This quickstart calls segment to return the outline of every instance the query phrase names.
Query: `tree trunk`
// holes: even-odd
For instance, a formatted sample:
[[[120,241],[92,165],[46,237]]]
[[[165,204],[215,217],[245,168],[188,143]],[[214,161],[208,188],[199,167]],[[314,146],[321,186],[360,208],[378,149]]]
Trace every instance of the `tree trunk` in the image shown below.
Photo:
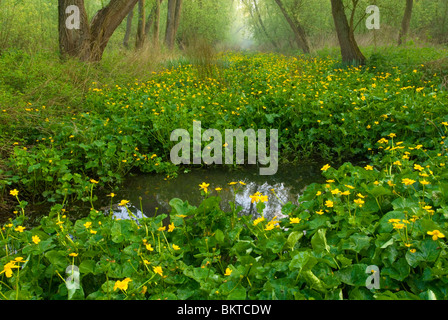
[[[124,47],[129,48],[129,42],[130,36],[132,29],[132,23],[134,12],[134,10],[131,10],[128,15],[127,18],[126,30],[123,42]]]
[[[275,0],[281,11],[288,23],[294,34],[295,40],[299,48],[306,54],[310,52],[310,50],[306,34],[303,28],[297,19],[293,19],[288,13],[285,8],[281,0]]]
[[[58,23],[59,45],[59,49],[62,56],[68,55],[69,56],[88,56],[90,49],[89,43],[90,41],[90,28],[87,15],[84,4],[84,0],[59,0],[58,5]],[[68,16],[66,9],[73,4],[79,8],[79,29],[71,29],[67,28],[66,23]]]
[[[138,14],[139,14],[137,31],[136,42],[136,49],[141,49],[144,45],[146,37],[145,28],[145,0],[139,0],[138,3]]]
[[[160,8],[163,1],[164,0],[156,0],[156,6],[154,16],[154,20],[153,37],[153,41],[154,45],[158,47],[159,43],[160,25]]]
[[[258,8],[257,1],[258,0],[254,0],[254,5],[255,13],[261,29],[267,38],[272,44],[275,49],[278,49],[278,46],[276,42],[272,39],[268,33],[266,28],[261,17],[261,15]],[[251,16],[252,15],[252,11],[250,11]]]
[[[400,45],[405,41],[409,31],[410,23],[412,15],[413,5],[413,0],[406,0],[406,6],[404,15],[402,21],[398,39],[398,45]]]
[[[59,34],[59,38],[60,52],[62,56],[69,56],[76,57],[84,61],[100,61],[104,51],[110,38],[116,29],[133,8],[138,0],[111,0],[108,5],[97,12],[89,24],[83,0],[58,0]],[[79,8],[80,14],[80,29],[67,29],[66,24],[67,17],[66,8],[70,5],[75,5]]]
[[[333,20],[334,20],[336,30],[341,50],[342,57],[342,61],[351,64],[365,64],[366,60],[365,56],[362,53],[358,46],[354,36],[354,30],[349,26],[342,1],[343,0],[331,0]]]
[[[165,39],[165,43],[170,50],[174,48],[175,39],[180,20],[180,16],[182,4],[182,0],[168,0],[167,20],[166,27]]]

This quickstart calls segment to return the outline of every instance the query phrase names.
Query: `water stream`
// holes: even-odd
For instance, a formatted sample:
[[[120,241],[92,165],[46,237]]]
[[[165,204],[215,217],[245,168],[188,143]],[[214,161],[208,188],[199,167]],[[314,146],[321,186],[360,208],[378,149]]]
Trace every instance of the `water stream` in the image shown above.
[[[223,188],[218,194],[222,198],[221,207],[224,211],[230,211],[229,202],[234,200],[234,187],[238,189],[235,196],[236,205],[242,207],[241,214],[249,214],[251,210],[251,196],[257,191],[269,196],[263,214],[267,217],[278,215],[281,211],[282,205],[288,202],[297,203],[298,198],[303,192],[305,187],[314,182],[324,182],[320,169],[323,164],[310,162],[299,165],[288,165],[280,166],[278,172],[271,176],[260,176],[258,168],[246,167],[242,169],[229,171],[225,169],[193,170],[187,173],[180,173],[176,179],[166,180],[164,176],[158,175],[139,175],[131,177],[125,182],[123,187],[114,199],[113,211],[115,216],[124,219],[130,217],[126,209],[117,205],[122,199],[129,200],[128,207],[136,217],[151,216],[157,213],[168,213],[172,210],[168,202],[174,198],[178,198],[194,206],[198,206],[205,197],[201,194],[199,185],[204,182],[211,184],[208,188],[211,195],[218,195],[216,188]],[[228,184],[233,181],[237,182],[242,181],[244,185],[239,183],[234,186]],[[103,210],[109,211],[111,206],[104,206]],[[275,196],[271,189],[275,190]]]

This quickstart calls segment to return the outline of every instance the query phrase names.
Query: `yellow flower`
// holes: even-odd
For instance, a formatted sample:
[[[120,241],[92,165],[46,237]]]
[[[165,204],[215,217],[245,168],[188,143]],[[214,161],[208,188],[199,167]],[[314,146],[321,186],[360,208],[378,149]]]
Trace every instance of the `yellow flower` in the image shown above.
[[[155,249],[150,245],[152,244],[146,244],[146,248],[148,251],[152,251]]]
[[[324,165],[321,169],[321,171],[325,171],[329,169],[331,166],[328,164]]]
[[[443,238],[446,236],[438,230],[434,230],[432,231],[428,231],[427,233],[428,235],[432,235],[432,239],[435,241],[439,238]]]
[[[38,237],[40,236],[35,235],[33,236],[32,237],[32,241],[36,244],[37,244],[42,240]]]
[[[112,198],[116,196],[116,194],[112,193],[111,193],[108,195],[106,196],[110,196]]]
[[[328,200],[325,202],[325,206],[329,207],[333,207],[334,206],[334,202],[330,200]]]
[[[16,261],[12,260],[4,266],[3,271],[0,272],[0,274],[5,273],[5,274],[7,278],[11,278],[13,274],[12,269],[15,268],[20,268],[19,266],[15,265]]]
[[[361,206],[365,203],[364,200],[360,199],[355,199],[354,202],[355,203],[360,207],[363,207]]]
[[[244,185],[245,185],[247,184],[241,181],[239,181],[239,184]]]
[[[296,224],[300,223],[301,219],[299,218],[290,218],[290,223],[292,224]]]
[[[164,226],[160,227],[156,230],[161,231],[165,231],[166,229],[166,227]]]
[[[422,165],[414,164],[414,169],[420,171],[420,172],[424,170],[424,167],[420,166]]]
[[[93,179],[91,179],[90,182],[94,184],[98,184],[99,182]]]
[[[19,232],[23,232],[26,228],[22,226],[19,226],[14,229],[14,230]]]
[[[168,232],[172,232],[175,228],[174,223],[170,223],[172,224],[169,224],[168,228]]]
[[[233,271],[229,268],[226,268],[225,274],[223,275],[228,276],[230,276],[232,272]]]
[[[402,183],[406,185],[407,186],[411,185],[417,181],[407,178],[404,179],[402,179]]]
[[[209,192],[208,191],[209,184],[205,183],[204,181],[203,183],[199,185],[200,189],[204,190],[205,193]]]
[[[157,266],[153,267],[153,269],[154,273],[159,274],[161,276],[163,276],[163,271],[161,267],[160,266]]]
[[[401,223],[394,223],[393,226],[394,229],[401,229],[405,227],[405,224]]]
[[[363,168],[366,170],[373,170],[373,167],[369,165],[368,165]]]
[[[338,194],[342,192],[340,190],[336,188],[337,189],[331,190],[332,195],[333,194]]]
[[[230,182],[229,185],[233,185],[237,184],[237,182]]]
[[[350,185],[346,185],[344,186],[350,189],[356,189],[352,186]]]
[[[89,221],[87,222],[84,224],[83,224],[86,229],[90,228],[92,224],[93,223]]]
[[[275,226],[274,224],[267,224],[264,230],[268,231],[273,229]]]
[[[418,181],[423,185],[427,185],[431,183],[427,182],[429,181],[423,180]]]
[[[14,189],[10,191],[10,195],[15,196],[17,196],[19,192],[17,189]]]
[[[91,234],[95,234],[98,232],[96,230],[92,230],[91,228],[90,232]]]
[[[180,247],[174,244],[172,244],[173,249],[177,251],[178,250],[180,250]]]
[[[325,214],[324,213],[323,210],[318,210],[320,211],[316,211],[316,214],[321,215]]]
[[[117,205],[120,206],[126,206],[126,204],[127,204],[131,201],[127,200],[121,200],[121,202]]]
[[[265,220],[265,218],[263,217],[259,217],[261,218],[258,218],[253,221],[253,225],[255,226],[259,223]]]
[[[132,281],[130,278],[126,278],[122,281],[118,280],[115,284],[113,290],[119,289],[125,291],[128,289],[128,283]]]
[[[218,187],[214,189],[219,192],[220,190],[221,192],[222,188]]]
[[[70,253],[69,256],[73,257],[77,257],[78,255],[78,253]]]
[[[401,221],[401,219],[389,219],[388,222],[391,223],[397,223]]]
[[[319,191],[316,193],[316,196],[320,196],[322,193],[323,192]]]
[[[411,253],[415,253],[416,251],[416,249],[410,249],[410,250]]]

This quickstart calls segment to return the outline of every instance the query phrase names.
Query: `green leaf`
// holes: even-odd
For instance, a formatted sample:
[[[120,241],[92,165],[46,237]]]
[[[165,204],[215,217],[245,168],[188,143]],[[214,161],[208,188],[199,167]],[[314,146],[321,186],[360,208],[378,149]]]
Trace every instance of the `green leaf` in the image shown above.
[[[305,270],[310,270],[316,263],[317,265],[317,259],[308,251],[300,251],[296,253],[295,253],[289,265],[289,268],[291,271],[295,269],[299,269],[299,271]]]
[[[326,229],[319,229],[313,236],[311,240],[311,242],[313,249],[316,253],[321,253],[325,251],[329,252],[330,248],[327,244],[326,235]]]
[[[294,248],[296,244],[303,236],[304,235],[302,231],[294,231],[290,233],[283,248],[285,250],[294,250]]]
[[[96,262],[92,260],[83,260],[79,266],[79,272],[83,275],[89,274],[90,273],[94,273]]]
[[[219,244],[223,244],[224,242],[225,237],[223,232],[221,231],[223,230],[218,229],[216,230],[215,231],[215,237]]]
[[[62,270],[66,268],[69,264],[65,251],[52,250],[45,253],[45,257],[49,260],[51,264],[55,266],[58,270]]]
[[[407,263],[406,259],[402,258],[398,259],[400,260],[394,262],[390,267],[387,267],[381,270],[381,275],[388,275],[392,278],[399,281],[403,281],[409,276],[410,270],[409,264]]]
[[[366,272],[367,265],[365,264],[354,264],[349,266],[335,272],[335,276],[339,278],[340,281],[349,285],[354,286],[365,286],[368,275]]]
[[[229,293],[227,297],[227,300],[245,300],[246,298],[246,289],[240,285],[239,285]]]

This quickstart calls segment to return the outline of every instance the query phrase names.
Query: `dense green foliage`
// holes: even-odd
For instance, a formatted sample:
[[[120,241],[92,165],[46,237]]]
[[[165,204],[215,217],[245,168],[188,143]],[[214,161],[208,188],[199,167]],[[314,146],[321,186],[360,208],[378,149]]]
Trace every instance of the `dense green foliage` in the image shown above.
[[[428,49],[408,49],[370,54],[371,64],[361,68],[342,66],[337,58],[292,56],[268,54],[224,54],[200,64],[191,64],[186,59],[172,60],[165,68],[145,79],[105,84],[89,82],[82,109],[57,111],[57,107],[37,105],[22,106],[13,116],[7,108],[1,114],[2,124],[13,149],[3,172],[2,186],[4,197],[18,202],[15,217],[1,228],[1,298],[44,299],[86,298],[91,299],[365,299],[447,299],[446,285],[448,216],[447,209],[446,135],[448,128],[446,88],[433,62],[447,53]],[[230,212],[221,211],[218,186],[209,181],[199,187],[205,200],[197,208],[180,199],[171,200],[172,213],[153,217],[153,212],[144,212],[149,218],[121,220],[95,209],[96,192],[101,186],[118,193],[113,187],[130,169],[174,175],[176,168],[169,162],[170,132],[177,127],[191,130],[192,120],[202,120],[202,128],[277,128],[279,132],[281,159],[292,161],[321,154],[329,161],[367,155],[368,166],[357,167],[348,162],[336,169],[328,165],[321,169],[328,183],[310,185],[300,198],[300,205],[284,204],[280,217],[238,216],[239,208],[234,206]],[[27,225],[26,200],[31,194],[59,203],[35,226]],[[92,203],[91,214],[76,221],[65,215],[69,198],[81,198]],[[381,289],[368,290],[365,286],[368,265],[377,265],[381,273]],[[17,74],[17,80],[1,88],[7,93],[38,80],[37,73]],[[79,266],[81,290],[65,283],[67,265]],[[252,196],[260,211],[273,194]],[[12,116],[20,119],[12,131],[7,125]],[[236,192],[246,186],[229,181]],[[9,80],[7,62],[4,77]]]

